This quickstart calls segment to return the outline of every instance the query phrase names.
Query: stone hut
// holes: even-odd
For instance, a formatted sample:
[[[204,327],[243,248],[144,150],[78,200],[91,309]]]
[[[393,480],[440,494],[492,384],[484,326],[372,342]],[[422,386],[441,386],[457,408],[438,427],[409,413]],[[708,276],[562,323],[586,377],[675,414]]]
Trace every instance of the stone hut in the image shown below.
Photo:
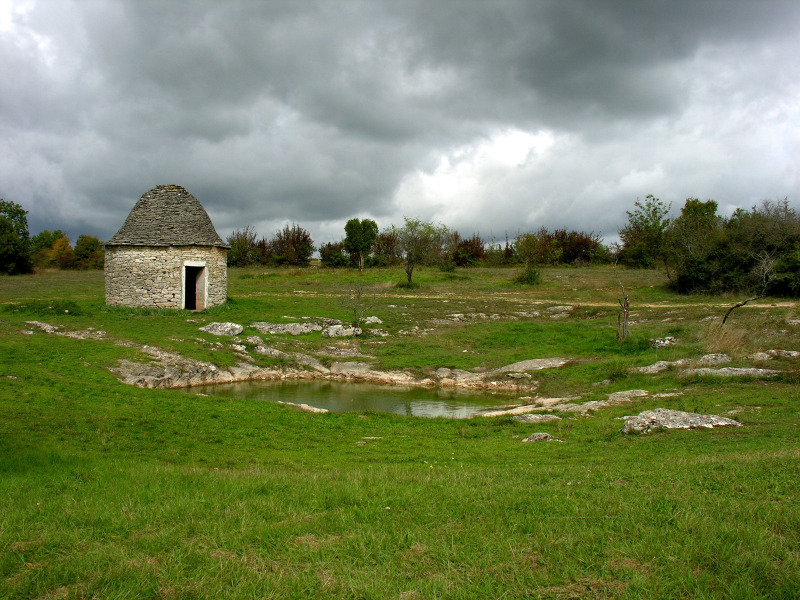
[[[105,291],[107,305],[117,305],[200,310],[226,302],[227,294],[227,251],[229,247],[218,235],[207,213],[198,200],[179,185],[160,185],[142,195],[131,211],[122,227],[105,245]]]

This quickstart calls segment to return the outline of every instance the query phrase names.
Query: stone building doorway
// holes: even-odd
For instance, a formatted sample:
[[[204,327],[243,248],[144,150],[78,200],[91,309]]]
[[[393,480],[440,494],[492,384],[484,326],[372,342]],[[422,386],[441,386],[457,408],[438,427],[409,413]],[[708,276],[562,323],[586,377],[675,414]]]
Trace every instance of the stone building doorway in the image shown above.
[[[184,267],[184,308],[187,310],[204,310],[206,306],[206,291],[207,273],[205,265],[189,264],[188,262]]]

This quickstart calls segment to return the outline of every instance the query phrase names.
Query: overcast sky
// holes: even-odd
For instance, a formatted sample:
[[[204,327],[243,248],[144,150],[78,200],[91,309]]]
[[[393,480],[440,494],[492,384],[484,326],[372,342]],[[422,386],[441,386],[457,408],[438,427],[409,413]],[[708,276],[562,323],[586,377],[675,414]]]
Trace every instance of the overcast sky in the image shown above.
[[[107,240],[121,225],[140,195],[159,184],[181,184],[204,204],[221,236],[249,225],[268,237],[286,221],[307,227],[317,243],[341,239],[348,218],[374,218],[382,228],[414,216],[498,240],[544,226],[594,231],[612,239],[635,201],[651,193],[679,209],[687,197],[716,200],[723,212],[786,196],[796,209],[800,195],[800,2],[792,1],[463,1],[207,1],[0,0],[0,196],[26,208],[31,232],[60,227],[74,238],[85,232]]]

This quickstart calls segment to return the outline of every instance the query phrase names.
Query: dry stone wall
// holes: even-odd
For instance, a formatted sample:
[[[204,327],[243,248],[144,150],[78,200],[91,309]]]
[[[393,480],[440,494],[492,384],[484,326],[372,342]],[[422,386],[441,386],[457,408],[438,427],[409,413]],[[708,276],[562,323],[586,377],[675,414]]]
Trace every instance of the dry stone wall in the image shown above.
[[[152,247],[144,246],[111,246],[106,248],[105,271],[106,303],[110,305],[138,306],[183,309],[183,280],[186,262],[193,266],[206,265],[206,291],[205,308],[224,303],[227,295],[227,249],[211,246]]]

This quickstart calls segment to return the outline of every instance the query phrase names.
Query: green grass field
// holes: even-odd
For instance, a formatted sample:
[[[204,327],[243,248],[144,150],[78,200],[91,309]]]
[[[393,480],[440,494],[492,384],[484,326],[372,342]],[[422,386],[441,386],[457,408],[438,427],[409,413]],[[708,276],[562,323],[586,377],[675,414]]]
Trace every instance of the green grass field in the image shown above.
[[[656,375],[632,374],[631,367],[719,352],[729,353],[734,366],[752,365],[751,353],[773,349],[800,350],[799,306],[770,298],[737,310],[723,329],[718,320],[738,297],[679,296],[666,289],[663,273],[602,268],[544,269],[542,285],[528,289],[510,283],[515,273],[505,269],[418,270],[414,290],[395,287],[405,278],[402,269],[365,271],[231,269],[228,304],[199,314],[105,307],[100,272],[51,272],[0,280],[0,598],[799,598],[800,587],[800,358],[777,358],[764,365],[784,372],[770,379],[683,377],[673,368]],[[412,418],[376,413],[311,414],[271,403],[188,395],[178,390],[147,390],[121,384],[110,370],[122,359],[143,360],[139,345],[148,344],[225,366],[239,361],[234,351],[198,328],[214,320],[245,324],[244,336],[255,334],[252,321],[283,321],[292,316],[349,318],[348,296],[354,285],[362,285],[390,337],[358,339],[351,343],[383,369],[404,369],[421,377],[436,367],[490,368],[525,359],[563,356],[574,360],[565,367],[534,373],[542,396],[580,395],[585,400],[601,400],[614,391],[680,392],[539,425],[523,424],[508,417],[456,420]],[[658,407],[734,416],[744,427],[622,436],[619,417]],[[622,345],[615,340],[620,281],[629,295],[633,313],[630,339]],[[314,354],[332,341],[312,334],[270,341],[274,347]],[[103,330],[103,340],[25,332],[31,319],[62,327],[61,331]],[[499,315],[463,323],[431,325],[451,313]],[[682,341],[669,349],[653,350],[648,340],[671,334]],[[548,432],[565,443],[521,443],[533,431]],[[547,307],[572,305],[568,318],[550,319]],[[428,335],[400,335],[415,324]],[[255,355],[257,365],[280,364]],[[536,310],[540,317],[513,317]]]

